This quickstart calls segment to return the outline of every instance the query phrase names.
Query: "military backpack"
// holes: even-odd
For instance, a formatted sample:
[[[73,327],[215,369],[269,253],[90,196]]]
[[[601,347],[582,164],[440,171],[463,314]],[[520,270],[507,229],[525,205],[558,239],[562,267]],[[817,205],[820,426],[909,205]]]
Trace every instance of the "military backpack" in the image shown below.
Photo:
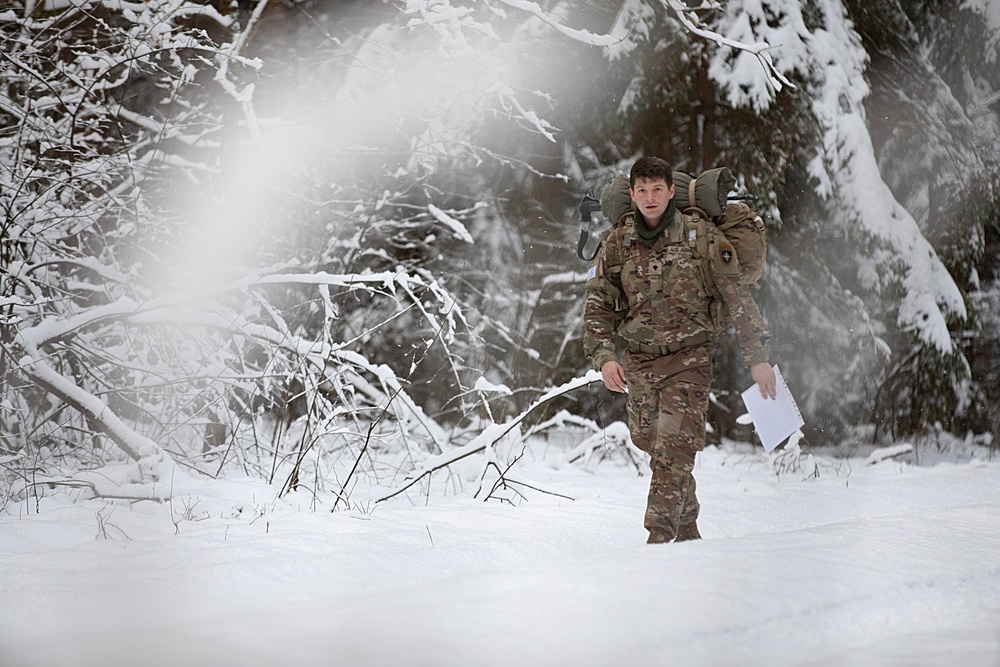
[[[709,169],[696,177],[678,170],[672,173],[675,189],[674,202],[684,219],[686,229],[698,230],[699,237],[712,226],[722,234],[734,252],[740,268],[740,283],[755,285],[762,275],[766,256],[766,229],[760,217],[744,200],[752,197],[730,197],[729,193],[736,186],[736,179],[727,167]],[[621,224],[626,217],[634,213],[628,178],[618,176],[604,187],[599,201],[588,195],[580,206],[582,216],[581,235],[577,255],[588,262],[594,258],[600,245],[589,258],[583,252],[588,239],[591,216],[599,209],[604,217],[615,226]],[[723,258],[728,250],[723,248]]]

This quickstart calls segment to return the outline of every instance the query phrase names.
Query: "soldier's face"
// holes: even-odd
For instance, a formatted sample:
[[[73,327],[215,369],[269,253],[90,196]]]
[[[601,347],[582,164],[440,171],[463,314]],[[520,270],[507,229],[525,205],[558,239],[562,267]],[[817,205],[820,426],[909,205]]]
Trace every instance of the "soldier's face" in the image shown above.
[[[668,186],[664,179],[638,178],[630,193],[632,199],[648,224],[655,228],[660,222],[670,201],[674,195],[674,185]]]

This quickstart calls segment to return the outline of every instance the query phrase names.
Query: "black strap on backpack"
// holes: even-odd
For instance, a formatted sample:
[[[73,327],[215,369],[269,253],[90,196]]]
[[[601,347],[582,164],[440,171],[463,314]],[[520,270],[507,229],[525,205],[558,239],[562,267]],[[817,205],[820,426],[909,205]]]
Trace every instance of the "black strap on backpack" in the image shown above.
[[[589,240],[591,223],[593,214],[601,210],[601,205],[600,201],[593,197],[592,193],[588,192],[584,197],[580,204],[579,209],[581,216],[580,239],[578,243],[577,254],[580,259],[589,262],[595,258],[600,249],[601,245],[599,242],[590,258],[584,254],[584,250]]]

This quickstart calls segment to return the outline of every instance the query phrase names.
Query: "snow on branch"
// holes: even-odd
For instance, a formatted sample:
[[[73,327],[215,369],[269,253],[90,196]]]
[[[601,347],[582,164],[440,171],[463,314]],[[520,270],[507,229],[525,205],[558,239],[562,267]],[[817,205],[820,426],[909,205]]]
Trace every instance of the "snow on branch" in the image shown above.
[[[547,14],[537,3],[526,0],[498,0],[503,4],[530,13],[562,34],[576,41],[595,46],[610,47],[621,41],[621,37],[610,35],[600,35],[586,30],[570,28]]]
[[[767,81],[776,90],[780,90],[785,86],[796,88],[776,67],[768,51],[772,48],[768,42],[762,41],[751,43],[731,39],[703,26],[696,13],[697,8],[688,7],[680,0],[661,0],[666,8],[672,9],[684,27],[691,33],[714,42],[718,45],[749,53],[757,59],[767,76]]]
[[[398,287],[410,297],[432,328],[437,332],[448,330],[448,339],[457,321],[465,322],[465,317],[458,305],[457,301],[431,277],[425,278],[420,275],[399,270],[374,273],[348,274],[332,274],[325,272],[320,272],[297,274],[275,274],[264,276],[248,276],[227,289],[247,289],[254,285],[277,284],[306,284],[334,286],[371,291],[378,285],[393,295]],[[425,289],[431,292],[440,305],[440,312],[448,317],[449,327],[443,327],[417,296],[415,289]]]
[[[88,309],[79,314],[63,318],[48,317],[33,326],[22,329],[18,332],[17,339],[25,349],[36,349],[53,340],[64,337],[73,332],[78,331],[94,324],[110,319],[120,319],[124,316],[136,313],[139,309],[139,304],[130,298],[122,297],[111,303]]]
[[[195,17],[202,18],[210,18],[224,28],[231,28],[234,22],[233,18],[222,14],[211,4],[201,4],[185,3],[174,11],[173,16],[187,18]],[[266,2],[262,2],[258,4],[266,4]]]
[[[19,369],[34,380],[39,386],[63,401],[85,416],[89,423],[95,425],[131,458],[139,464],[141,474],[150,476],[152,481],[161,481],[170,477],[174,471],[175,464],[158,444],[128,427],[110,408],[106,403],[56,371],[44,361],[44,357],[37,348],[30,344],[24,344],[23,349],[27,355],[19,361]]]
[[[445,431],[404,390],[404,384],[388,366],[373,364],[361,355],[345,349],[348,343],[312,339],[294,334],[284,323],[281,314],[268,307],[276,324],[269,326],[249,321],[233,312],[222,312],[212,305],[212,297],[225,292],[248,292],[259,286],[276,284],[337,285],[353,290],[382,291],[394,295],[399,288],[421,308],[435,330],[435,337],[445,329],[447,338],[455,325],[456,304],[447,292],[435,284],[428,285],[422,276],[397,271],[372,274],[289,274],[253,275],[234,282],[212,294],[198,295],[205,300],[194,303],[184,298],[166,298],[143,302],[126,297],[64,317],[49,316],[18,331],[15,343],[25,357],[20,369],[40,387],[73,407],[131,457],[136,460],[145,460],[163,453],[158,444],[136,434],[111,412],[107,406],[72,379],[63,375],[44,362],[48,354],[43,347],[56,341],[87,340],[93,330],[118,324],[134,327],[190,327],[208,329],[243,337],[273,351],[284,350],[301,361],[313,387],[334,386],[343,377],[360,393],[378,404],[392,395],[392,410],[404,433],[416,428],[425,432],[433,444],[432,451],[443,451],[447,438]],[[420,292],[431,291],[448,316],[448,323],[443,325],[424,306]],[[102,268],[95,263],[81,262],[89,268]],[[376,383],[369,382],[364,376],[375,377]]]
[[[427,204],[428,212],[438,221],[450,229],[456,237],[469,244],[474,244],[474,239],[462,223],[445,212],[432,204]]]
[[[776,67],[769,52],[773,45],[765,41],[745,42],[727,37],[704,26],[695,12],[706,9],[721,9],[719,3],[706,1],[697,6],[689,6],[680,0],[660,0],[663,6],[674,13],[687,31],[725,47],[749,53],[757,59],[767,76],[767,82],[777,90],[781,90],[784,86],[795,87]],[[529,0],[496,0],[500,4],[530,14],[562,35],[581,43],[613,50],[621,45],[628,37],[627,27],[617,24],[610,34],[600,34],[584,29],[573,28],[549,14],[536,2]],[[452,12],[445,12],[445,3],[428,3],[424,0],[410,0],[404,10],[406,14],[421,13],[425,22],[434,23],[449,21],[474,27],[478,26],[468,15],[468,11],[449,6]]]
[[[780,90],[785,86],[795,88],[794,84],[776,67],[770,53],[772,46],[768,41],[745,42],[727,37],[714,30],[705,27],[698,17],[697,12],[705,9],[722,9],[719,3],[706,1],[697,6],[689,6],[681,0],[660,0],[663,6],[674,13],[685,29],[695,35],[711,41],[721,46],[748,53],[756,58],[766,75],[767,82],[776,90]],[[612,49],[626,40],[627,36],[623,26],[616,26],[611,34],[601,35],[585,30],[568,27],[562,22],[545,13],[538,3],[527,0],[497,0],[503,4],[531,14],[566,37],[582,43]]]
[[[370,285],[380,285],[385,289],[394,293],[397,282],[407,280],[406,274],[400,271],[391,272],[387,271],[375,273],[332,274],[325,272],[319,272],[295,274],[284,273],[259,276],[255,275],[248,276],[227,287],[226,291],[233,289],[243,290],[256,285],[281,284],[303,284],[336,286],[354,289],[361,288],[370,290]]]
[[[141,304],[128,297],[122,297],[105,305],[92,307],[72,316],[58,319],[53,317],[47,318],[35,325],[21,330],[18,335],[28,345],[39,346],[105,320],[161,321],[155,313],[170,313],[171,320],[163,319],[163,323],[176,322],[179,313],[191,312],[190,304],[186,299],[178,298],[156,300]],[[363,274],[332,274],[324,272],[292,274],[249,275],[217,290],[219,294],[234,291],[245,291],[255,286],[287,284],[325,285],[370,291],[376,287],[380,287],[393,294],[398,286],[405,285],[414,300],[415,296],[409,286],[428,287],[420,277],[398,271]],[[80,262],[85,266],[96,270],[99,266],[90,262]],[[199,323],[208,323],[209,320],[198,319]]]
[[[376,400],[382,400],[382,394],[395,396],[394,406],[397,400],[406,409],[394,411],[394,415],[401,423],[407,423],[411,417],[423,429],[440,450],[445,444],[445,431],[417,405],[403,389],[403,384],[388,366],[373,364],[359,354],[320,342],[282,332],[272,327],[241,321],[233,323],[220,317],[216,318],[206,317],[205,322],[219,327],[236,330],[249,337],[290,351],[313,365],[325,381],[328,368],[336,362],[345,362],[373,375],[383,384],[385,391],[377,392],[357,374],[353,374],[352,381],[356,388]]]
[[[260,131],[252,101],[255,84],[248,84],[242,89],[238,89],[236,85],[229,77],[229,68],[230,60],[235,60],[259,70],[263,64],[260,59],[246,59],[241,54],[259,25],[260,19],[270,0],[259,0],[245,27],[229,47],[227,52],[219,57],[215,80],[230,97],[240,104],[247,122],[248,129],[256,141],[261,142]]]

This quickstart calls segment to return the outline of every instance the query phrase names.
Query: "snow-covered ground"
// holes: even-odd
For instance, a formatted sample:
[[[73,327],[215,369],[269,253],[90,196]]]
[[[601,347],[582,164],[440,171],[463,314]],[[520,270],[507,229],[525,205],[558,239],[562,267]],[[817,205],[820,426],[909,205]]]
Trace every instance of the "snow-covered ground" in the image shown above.
[[[308,495],[275,501],[275,490],[255,482],[214,484],[199,500],[179,499],[170,504],[69,500],[65,492],[32,504],[8,505],[0,518],[0,665],[6,667],[72,665],[76,667],[314,665],[399,667],[691,665],[949,665],[1000,666],[1000,462],[977,461],[915,468],[890,459],[879,462],[821,460],[816,478],[791,470],[777,476],[768,458],[736,445],[704,451],[697,469],[704,541],[647,547],[641,523],[647,479],[616,466],[556,467],[544,459],[520,466],[517,477],[570,499],[534,491],[520,505],[432,495],[425,506],[400,498],[352,511],[310,511]]]

